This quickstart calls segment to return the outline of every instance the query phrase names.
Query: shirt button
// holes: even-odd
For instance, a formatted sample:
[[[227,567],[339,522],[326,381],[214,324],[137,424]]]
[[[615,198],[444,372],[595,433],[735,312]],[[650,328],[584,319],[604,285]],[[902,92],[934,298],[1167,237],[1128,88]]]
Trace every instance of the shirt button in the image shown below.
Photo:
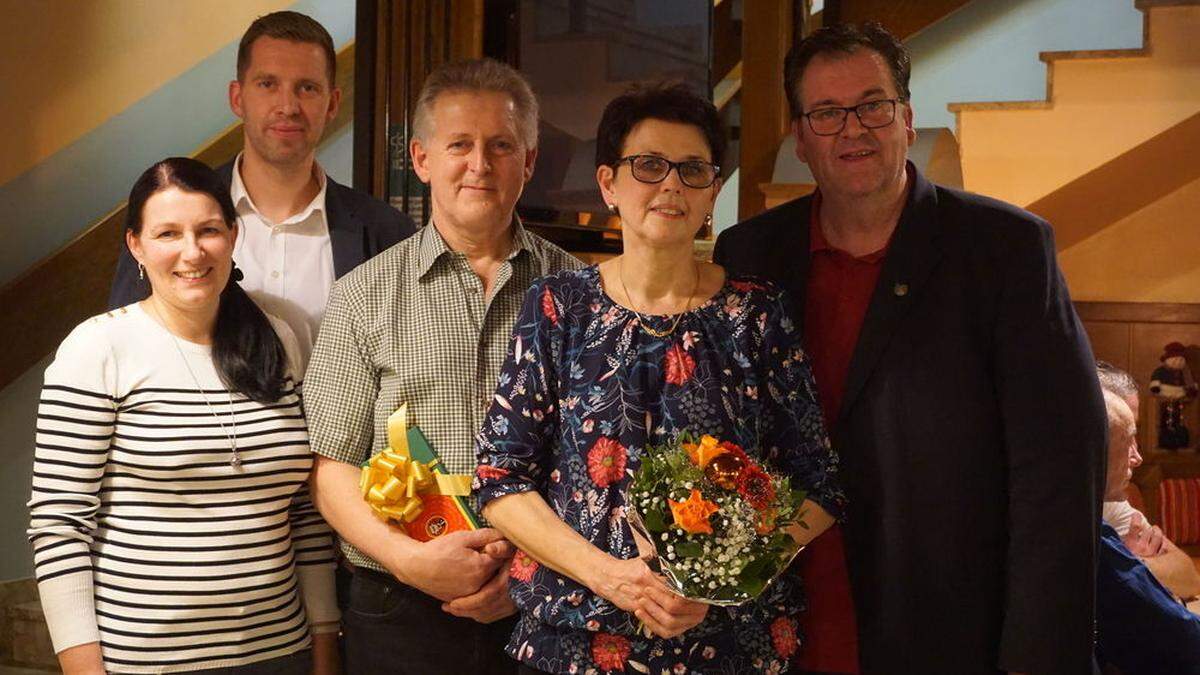
[[[279,271],[272,271],[271,273],[271,277],[274,278],[278,278],[280,274]]]

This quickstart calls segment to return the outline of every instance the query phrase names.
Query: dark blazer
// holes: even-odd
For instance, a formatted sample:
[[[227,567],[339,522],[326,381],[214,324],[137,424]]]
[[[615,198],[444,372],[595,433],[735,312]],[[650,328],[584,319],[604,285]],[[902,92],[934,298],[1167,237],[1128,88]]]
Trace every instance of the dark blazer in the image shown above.
[[[408,215],[373,197],[340,184],[326,176],[326,215],[331,243],[335,277],[340,278],[363,262],[415,232],[416,228]],[[138,279],[137,266],[123,239],[109,299],[109,309],[115,309],[146,298],[149,294],[149,283]],[[217,171],[226,185],[232,185],[233,162],[220,166]]]
[[[831,433],[849,503],[844,528],[863,673],[975,674],[1007,670],[1055,675],[1091,672],[1097,536],[1104,479],[1107,423],[1091,350],[1057,266],[1051,226],[1029,213],[999,201],[938,186],[916,173],[915,184],[894,235],[850,365],[843,406]],[[793,294],[793,318],[802,325],[809,258],[811,196],[782,205],[721,233],[713,259],[730,269],[771,277]]]

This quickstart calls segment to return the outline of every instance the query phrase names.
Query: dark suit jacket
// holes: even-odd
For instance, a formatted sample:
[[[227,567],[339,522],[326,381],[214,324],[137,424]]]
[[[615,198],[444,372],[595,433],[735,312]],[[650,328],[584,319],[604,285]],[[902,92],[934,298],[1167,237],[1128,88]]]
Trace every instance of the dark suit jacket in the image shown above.
[[[831,432],[848,498],[844,533],[860,638],[860,662],[865,673],[993,673],[999,669],[1058,675],[1091,672],[1097,531],[1105,463],[1107,422],[1088,340],[1075,313],[1056,262],[1051,226],[1028,212],[994,200],[934,185],[919,174],[890,245],[850,366],[843,407]],[[803,321],[809,251],[811,196],[779,206],[720,234],[714,259],[730,269],[772,277],[792,293],[797,324]]]
[[[379,200],[340,184],[326,176],[326,215],[331,243],[335,277],[340,278],[363,262],[415,232],[413,222],[407,215]],[[150,290],[147,282],[138,279],[136,263],[122,240],[121,249],[109,299],[109,309],[115,309],[146,298]],[[220,166],[217,171],[227,186],[232,183],[233,162]]]

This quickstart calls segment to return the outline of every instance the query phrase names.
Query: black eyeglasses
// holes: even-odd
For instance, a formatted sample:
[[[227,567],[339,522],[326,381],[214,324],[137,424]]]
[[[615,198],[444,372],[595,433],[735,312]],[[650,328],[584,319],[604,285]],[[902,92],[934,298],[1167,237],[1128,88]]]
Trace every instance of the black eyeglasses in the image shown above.
[[[684,185],[694,188],[705,188],[711,186],[719,176],[719,166],[702,160],[687,160],[679,162],[673,162],[662,157],[654,155],[639,154],[621,158],[617,164],[629,162],[633,177],[640,182],[654,184],[664,181],[672,169],[676,170],[680,180]]]
[[[854,112],[863,128],[873,129],[887,126],[894,121],[897,103],[904,103],[903,99],[896,98],[868,101],[855,106],[843,107],[822,107],[801,115],[807,119],[811,130],[817,135],[828,136],[841,133],[845,127],[849,112]]]

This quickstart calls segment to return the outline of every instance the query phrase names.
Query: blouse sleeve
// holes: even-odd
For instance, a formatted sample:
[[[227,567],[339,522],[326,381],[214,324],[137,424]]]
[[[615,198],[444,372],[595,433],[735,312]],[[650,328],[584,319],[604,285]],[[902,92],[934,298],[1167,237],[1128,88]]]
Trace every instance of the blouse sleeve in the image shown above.
[[[804,489],[809,497],[836,518],[842,518],[845,497],[838,480],[838,458],[830,443],[824,425],[821,409],[816,399],[815,387],[808,359],[801,346],[800,335],[785,309],[784,297],[780,292],[769,295],[763,311],[761,360],[767,392],[763,401],[762,446],[770,459],[791,477],[793,485]]]
[[[116,367],[108,340],[90,319],[75,329],[60,346],[53,361],[46,371],[38,410],[28,537],[33,547],[35,572],[40,597],[55,652],[99,640],[95,609],[91,547],[100,500],[99,490],[108,460],[117,414]]]
[[[544,490],[558,419],[555,358],[553,342],[562,314],[562,305],[547,282],[543,280],[534,284],[527,292],[510,341],[509,353],[501,370],[496,391],[475,442],[477,467],[473,485],[479,511],[492,500],[511,494]]]

